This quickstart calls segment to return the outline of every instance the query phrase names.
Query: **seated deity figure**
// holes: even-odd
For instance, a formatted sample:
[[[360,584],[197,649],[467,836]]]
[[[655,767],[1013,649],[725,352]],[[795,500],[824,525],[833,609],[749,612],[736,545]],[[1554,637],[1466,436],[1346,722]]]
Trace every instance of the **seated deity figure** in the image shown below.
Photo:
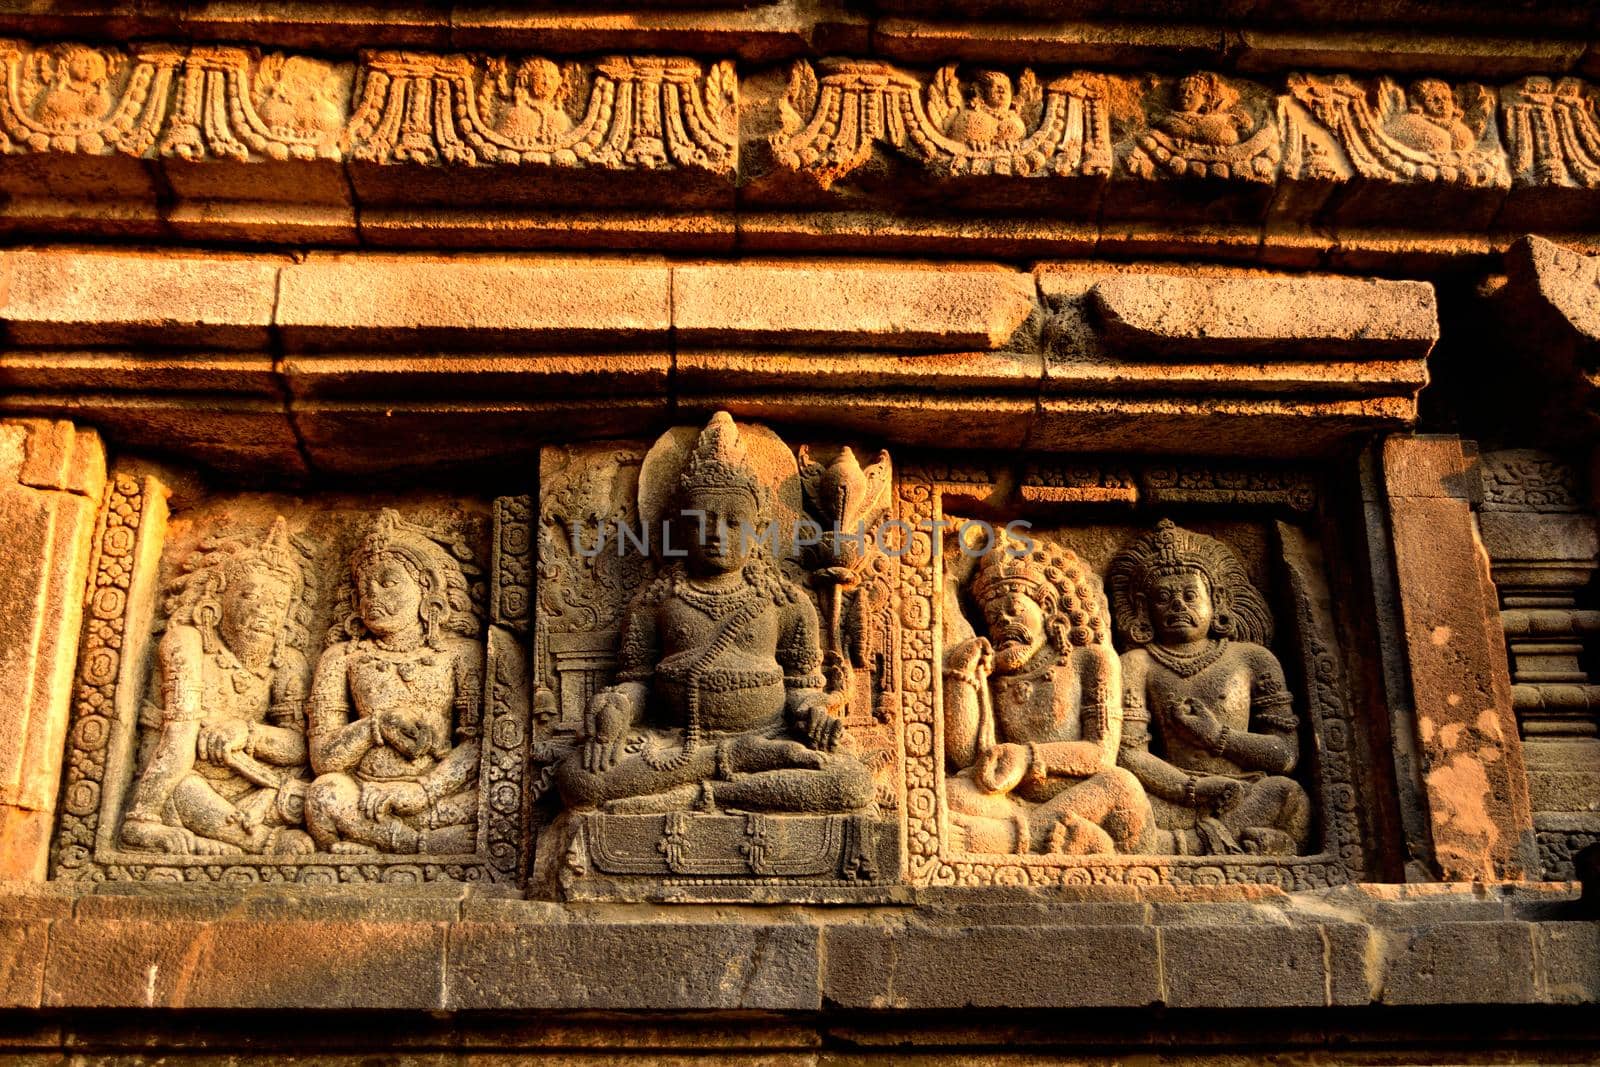
[[[472,852],[478,805],[479,729],[484,667],[483,647],[473,639],[480,627],[464,565],[424,528],[385,508],[351,558],[351,608],[345,620],[336,624],[315,671],[308,707],[310,758],[317,775],[306,800],[306,824],[319,849],[337,853],[456,854]]]
[[[1151,810],[1137,779],[1116,764],[1121,730],[1119,662],[1110,644],[1110,626],[1100,582],[1071,551],[1036,539],[1031,547],[1007,535],[985,553],[971,582],[971,594],[985,617],[989,637],[975,636],[953,645],[946,659],[944,696],[947,808],[967,852],[1094,854],[1144,851]]]
[[[1298,722],[1278,659],[1265,646],[1271,637],[1271,612],[1235,554],[1221,542],[1162,520],[1155,529],[1124,548],[1112,562],[1109,575],[1117,624],[1132,647],[1122,657],[1124,725],[1120,760],[1139,778],[1153,801],[1162,853],[1293,855],[1308,843],[1311,809],[1306,791],[1289,776],[1299,758]]]
[[[292,638],[298,629],[291,613],[304,588],[303,572],[281,516],[262,543],[231,537],[207,540],[170,585],[167,628],[158,646],[152,689],[160,698],[144,705],[140,768],[121,830],[121,844],[128,849],[176,854],[214,855],[310,852],[312,843],[302,829],[307,751],[303,715],[308,664]]]
[[[582,743],[557,769],[557,785],[567,806],[625,813],[723,810],[788,813],[845,813],[869,809],[875,796],[869,772],[858,759],[837,750],[842,728],[824,691],[817,613],[806,593],[784,576],[758,535],[769,515],[768,489],[758,478],[738,429],[726,412],[718,412],[699,435],[676,487],[676,506],[692,519],[685,558],[669,562],[630,604],[624,620],[616,685],[597,693],[587,710]]]

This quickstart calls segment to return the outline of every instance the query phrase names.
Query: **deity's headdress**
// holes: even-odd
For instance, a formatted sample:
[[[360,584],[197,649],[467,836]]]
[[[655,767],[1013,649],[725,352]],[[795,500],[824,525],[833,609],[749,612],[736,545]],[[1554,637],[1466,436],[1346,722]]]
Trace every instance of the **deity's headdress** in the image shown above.
[[[184,562],[181,573],[169,584],[166,606],[169,622],[192,626],[200,631],[203,649],[209,654],[217,651],[217,629],[223,613],[222,598],[228,586],[250,571],[266,574],[290,584],[292,605],[301,601],[305,586],[302,555],[290,539],[285,518],[277,515],[265,538],[258,539],[235,531],[208,536]],[[292,608],[285,627],[292,637],[299,622]]]
[[[469,573],[475,575],[478,569],[471,564],[471,552],[464,540],[448,540],[428,528],[405,520],[396,510],[384,508],[351,557],[351,573],[358,586],[362,571],[384,559],[395,560],[408,570],[423,592],[419,611],[427,644],[438,648],[445,633],[472,635],[479,631],[478,609],[473,601]],[[352,614],[330,634],[330,641],[343,640],[366,631],[360,618],[358,597],[352,597]]]
[[[1155,529],[1134,540],[1115,556],[1107,572],[1116,624],[1130,642],[1138,646],[1154,641],[1154,631],[1146,603],[1147,592],[1153,578],[1194,572],[1206,580],[1213,606],[1212,634],[1267,646],[1272,637],[1272,618],[1264,597],[1251,581],[1241,561],[1231,549],[1217,539],[1178,527],[1169,519],[1160,520]]]
[[[759,512],[765,513],[768,506],[767,493],[752,465],[747,448],[730,414],[720,411],[713,416],[699,436],[683,468],[678,487],[679,505],[687,507],[699,494],[710,491],[743,491],[750,496]]]
[[[1071,550],[1035,537],[1025,541],[1003,532],[980,562],[971,582],[971,593],[980,605],[997,596],[1014,590],[1038,602],[1045,615],[1046,632],[1058,649],[1110,643],[1110,627],[1104,595],[1099,579]]]

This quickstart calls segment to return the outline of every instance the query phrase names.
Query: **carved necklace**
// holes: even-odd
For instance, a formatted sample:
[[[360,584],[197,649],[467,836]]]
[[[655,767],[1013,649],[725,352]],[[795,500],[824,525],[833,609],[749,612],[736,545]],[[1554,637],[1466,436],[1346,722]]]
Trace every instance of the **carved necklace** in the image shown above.
[[[714,588],[708,589],[699,587],[686,577],[677,586],[676,592],[686,603],[712,618],[720,618],[732,608],[741,604],[744,598],[757,592],[745,582],[736,583],[721,589]]]
[[[1228,644],[1226,637],[1217,640],[1202,652],[1186,654],[1175,653],[1153,642],[1145,646],[1147,652],[1160,664],[1175,674],[1183,678],[1190,678],[1207,669],[1221,657]]]
[[[253,683],[268,680],[272,670],[272,665],[270,661],[259,670],[246,666],[226,644],[219,643],[217,650],[213,655],[218,667],[229,676],[235,692],[239,694],[245,694]]]

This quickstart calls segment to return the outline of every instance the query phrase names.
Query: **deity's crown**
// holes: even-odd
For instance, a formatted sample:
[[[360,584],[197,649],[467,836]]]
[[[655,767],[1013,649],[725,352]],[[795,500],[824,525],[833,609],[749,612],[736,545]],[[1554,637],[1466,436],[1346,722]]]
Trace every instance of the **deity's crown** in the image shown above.
[[[759,508],[764,505],[763,488],[750,461],[747,447],[728,412],[717,412],[702,431],[683,469],[679,484],[680,499],[686,502],[706,491],[737,490],[748,493]]]
[[[460,569],[460,563],[424,527],[405,521],[395,509],[383,508],[371,529],[351,557],[352,570],[357,573],[380,558],[387,556],[397,556],[409,562],[420,574],[428,579],[431,588],[440,589],[445,585],[450,571]]]
[[[1148,537],[1148,555],[1146,567],[1148,577],[1167,576],[1190,572],[1198,572],[1214,585],[1215,578],[1206,564],[1215,553],[1211,546],[1202,542],[1201,537],[1179,527],[1168,518],[1159,520],[1154,531]]]
[[[1202,576],[1206,581],[1219,621],[1234,637],[1260,644],[1270,644],[1272,629],[1271,611],[1235,552],[1218,539],[1179,527],[1169,519],[1161,519],[1153,530],[1132,541],[1113,558],[1107,576],[1111,591],[1112,609],[1119,627],[1131,634],[1143,628],[1138,602],[1155,578],[1191,572]]]
[[[1036,601],[1042,601],[1053,591],[1053,585],[1046,573],[1044,561],[1036,552],[1026,552],[1024,544],[1003,532],[984,555],[972,580],[971,589],[974,598],[981,604],[1004,592],[1019,592]]]
[[[253,546],[243,541],[230,538],[209,543],[203,547],[208,553],[193,569],[208,569],[217,556],[209,554],[212,549],[220,550],[227,575],[232,575],[248,568],[259,568],[292,583],[298,583],[302,578],[300,558],[291,542],[285,518],[281,515],[276,517],[265,539]]]

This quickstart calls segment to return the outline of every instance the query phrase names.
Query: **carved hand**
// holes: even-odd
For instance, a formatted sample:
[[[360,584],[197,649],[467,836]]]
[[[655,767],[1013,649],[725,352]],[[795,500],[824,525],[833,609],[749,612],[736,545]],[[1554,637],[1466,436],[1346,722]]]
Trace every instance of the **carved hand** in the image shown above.
[[[1230,811],[1242,801],[1245,791],[1243,783],[1226,777],[1218,776],[1206,776],[1198,779],[1195,791],[1196,799],[1203,805],[1209,806],[1215,814],[1220,816]]]
[[[987,638],[979,636],[963,642],[952,649],[949,655],[949,672],[963,679],[980,683],[988,677],[993,668],[993,647]]]
[[[810,747],[819,751],[830,752],[834,751],[842,737],[843,722],[832,713],[828,696],[819,693],[802,699],[791,711],[791,722],[795,730]]]
[[[250,738],[248,723],[240,720],[217,720],[203,723],[197,739],[197,757],[205,761],[220,764],[224,762],[228,753],[247,749]]]
[[[1000,743],[982,756],[977,765],[976,782],[984,791],[994,793],[1008,793],[1019,784],[1031,766],[1031,756],[1027,746],[1013,743]]]
[[[433,746],[433,733],[428,724],[398,708],[387,708],[377,713],[378,732],[385,744],[407,758],[413,759],[428,751]]]
[[[1191,698],[1179,705],[1175,718],[1178,725],[1208,750],[1214,750],[1222,733],[1223,726],[1209,706]]]
[[[362,814],[369,819],[376,821],[391,815],[404,816],[416,814],[425,809],[428,803],[427,793],[419,783],[402,781],[389,783],[368,783],[363,786],[359,804]]]

